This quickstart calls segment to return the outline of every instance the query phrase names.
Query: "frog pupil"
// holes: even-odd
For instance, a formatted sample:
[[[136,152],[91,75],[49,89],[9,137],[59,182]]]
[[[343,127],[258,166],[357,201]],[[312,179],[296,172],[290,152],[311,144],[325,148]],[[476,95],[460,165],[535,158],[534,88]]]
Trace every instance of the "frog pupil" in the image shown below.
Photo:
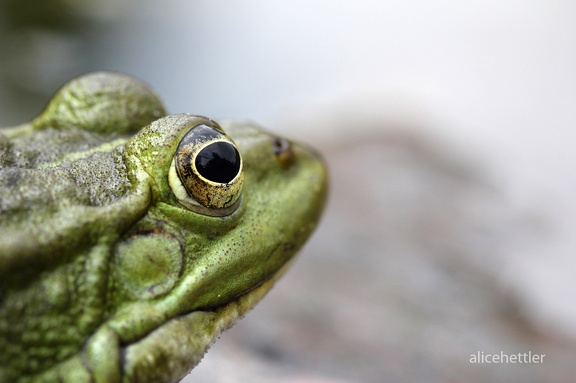
[[[228,183],[234,179],[239,172],[240,168],[240,155],[234,146],[226,142],[215,142],[202,149],[197,155],[195,161],[196,168],[200,175],[213,182],[222,183]]]

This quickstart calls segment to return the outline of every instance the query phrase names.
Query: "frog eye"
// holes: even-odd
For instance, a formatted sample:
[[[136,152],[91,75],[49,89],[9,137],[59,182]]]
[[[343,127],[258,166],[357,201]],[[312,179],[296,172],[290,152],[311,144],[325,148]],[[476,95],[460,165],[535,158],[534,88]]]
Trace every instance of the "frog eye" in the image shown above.
[[[224,216],[232,213],[238,207],[243,183],[243,165],[241,156],[234,142],[216,125],[200,124],[189,130],[183,137],[176,150],[169,173],[169,184],[174,194],[180,203],[189,209],[203,214],[215,216]]]

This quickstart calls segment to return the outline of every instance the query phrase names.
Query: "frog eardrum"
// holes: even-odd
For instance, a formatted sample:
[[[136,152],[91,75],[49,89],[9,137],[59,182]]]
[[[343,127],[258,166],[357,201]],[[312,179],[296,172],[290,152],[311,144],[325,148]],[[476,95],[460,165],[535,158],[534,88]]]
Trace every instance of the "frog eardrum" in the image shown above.
[[[235,211],[240,204],[244,177],[242,159],[236,145],[215,122],[210,121],[193,127],[184,135],[176,150],[169,173],[169,184],[178,202],[187,208],[198,213],[213,216],[223,216],[228,215]]]

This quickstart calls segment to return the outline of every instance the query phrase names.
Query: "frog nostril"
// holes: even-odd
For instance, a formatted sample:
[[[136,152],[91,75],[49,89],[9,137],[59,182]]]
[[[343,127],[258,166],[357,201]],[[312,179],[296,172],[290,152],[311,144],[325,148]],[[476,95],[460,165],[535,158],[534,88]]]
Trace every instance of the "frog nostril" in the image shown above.
[[[279,137],[274,137],[272,140],[272,149],[279,163],[283,167],[289,167],[293,163],[294,159],[294,155],[291,143],[287,140],[283,138]]]
[[[279,155],[288,150],[290,145],[288,141],[284,139],[279,137],[275,137],[272,142],[274,154]]]

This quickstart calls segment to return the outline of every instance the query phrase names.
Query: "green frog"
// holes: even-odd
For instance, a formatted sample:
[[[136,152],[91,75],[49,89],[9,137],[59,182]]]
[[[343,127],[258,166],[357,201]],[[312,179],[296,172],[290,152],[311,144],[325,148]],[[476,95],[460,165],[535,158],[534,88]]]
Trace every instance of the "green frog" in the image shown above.
[[[286,269],[318,223],[327,196],[327,170],[320,156],[312,149],[267,132],[252,123],[214,120],[191,114],[167,115],[161,101],[147,85],[124,74],[97,72],[74,79],[58,91],[41,114],[30,123],[0,130],[0,382],[176,382],[195,366],[220,333],[255,305]]]

